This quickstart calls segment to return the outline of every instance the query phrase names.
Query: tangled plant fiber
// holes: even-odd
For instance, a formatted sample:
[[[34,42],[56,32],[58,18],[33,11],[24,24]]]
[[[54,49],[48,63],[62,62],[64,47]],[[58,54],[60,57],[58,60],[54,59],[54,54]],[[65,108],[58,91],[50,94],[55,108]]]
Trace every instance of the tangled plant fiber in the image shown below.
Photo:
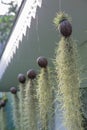
[[[58,12],[56,15],[56,16],[53,21],[53,22],[55,25],[57,29],[59,29],[60,23],[65,20],[68,20],[70,23],[72,19],[70,18],[72,17],[67,16],[69,15],[64,12]]]
[[[12,100],[13,105],[12,103],[13,109],[13,113],[12,111],[13,117],[14,125],[16,129],[17,130],[21,129],[20,128],[20,120],[19,107],[19,98],[17,94],[16,95],[12,95],[13,102]]]
[[[1,130],[6,130],[7,128],[7,127],[6,114],[4,108],[1,108],[0,111],[0,117],[1,115],[0,120],[0,126]]]
[[[37,120],[36,105],[36,91],[35,84],[35,80],[33,80],[29,79],[27,82],[25,92],[25,101],[24,106],[25,104],[25,110],[24,108],[25,112],[24,110],[25,114],[24,118],[25,120],[25,124],[24,122],[25,126],[25,130],[37,130]]]
[[[42,129],[44,130],[48,130],[48,125],[52,118],[53,106],[52,108],[53,100],[52,87],[50,83],[49,72],[48,68],[42,68],[38,77],[37,84],[37,94],[39,106],[40,117]]]
[[[20,129],[23,130],[24,130],[24,106],[25,108],[24,104],[25,92],[25,84],[21,84],[20,82],[19,87],[19,91],[20,89],[19,94],[19,108],[20,120],[19,118],[20,125]]]
[[[67,38],[62,37],[59,43],[59,44],[56,49],[56,63],[55,63],[58,76],[57,78],[59,83],[58,87],[59,91],[60,98],[61,100],[62,108],[64,116],[64,122],[68,130],[83,130],[82,123],[81,111],[80,110],[81,108],[80,95],[81,97],[80,92],[79,87],[80,89],[80,84],[79,75],[77,67],[77,52],[76,45],[71,37]]]

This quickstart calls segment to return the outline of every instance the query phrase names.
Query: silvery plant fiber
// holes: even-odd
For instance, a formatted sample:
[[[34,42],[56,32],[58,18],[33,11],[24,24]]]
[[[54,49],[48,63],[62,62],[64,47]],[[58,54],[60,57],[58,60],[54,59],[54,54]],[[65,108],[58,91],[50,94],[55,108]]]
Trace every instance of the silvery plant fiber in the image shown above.
[[[25,130],[38,130],[38,126],[37,128],[38,124],[37,126],[38,121],[37,116],[36,106],[37,102],[36,97],[36,78],[35,80],[36,76],[36,72],[34,70],[30,69],[27,73],[27,75],[29,79],[27,81],[25,89],[25,99],[24,106],[25,104],[24,114],[25,112],[24,119],[25,119],[24,124]]]
[[[47,67],[47,63],[48,63],[46,58],[42,57],[39,57],[37,60],[38,64],[41,68],[40,72],[37,79],[37,91],[38,103],[39,109],[40,121],[42,129],[43,130],[49,130],[49,122],[53,123],[50,121],[52,121],[53,109],[53,95],[51,82],[50,77],[50,70],[48,66]]]
[[[58,90],[58,99],[60,99],[61,106],[62,112],[63,110],[64,123],[67,129],[68,130],[83,130],[82,123],[82,119],[83,121],[81,114],[82,116],[81,109],[81,104],[82,106],[80,99],[81,94],[80,93],[80,81],[79,76],[78,63],[77,58],[78,60],[77,48],[76,44],[72,37],[71,38],[72,28],[71,23],[68,18],[68,15],[63,12],[62,14],[62,12],[58,14],[57,15],[54,19],[54,22],[57,28],[58,28],[61,35],[61,39],[60,40],[56,47],[55,64],[56,72],[57,72]]]

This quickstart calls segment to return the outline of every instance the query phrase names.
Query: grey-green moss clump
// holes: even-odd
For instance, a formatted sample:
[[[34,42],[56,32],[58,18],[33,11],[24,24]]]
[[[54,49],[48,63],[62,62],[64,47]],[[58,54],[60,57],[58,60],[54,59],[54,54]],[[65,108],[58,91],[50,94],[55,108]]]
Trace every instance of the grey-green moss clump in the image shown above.
[[[57,13],[55,18],[54,18],[53,22],[57,29],[58,29],[61,22],[65,20],[69,20],[67,21],[71,22],[71,17],[67,16],[69,15],[63,12],[58,12],[60,13]]]
[[[19,118],[20,124],[20,129],[23,130],[24,130],[24,110],[25,106],[24,105],[25,91],[25,84],[21,84],[20,82],[19,87],[19,108],[20,120]]]
[[[12,111],[13,117],[14,125],[16,129],[17,130],[21,129],[20,128],[20,120],[19,107],[19,98],[17,94],[13,94],[15,95],[12,95]]]
[[[26,78],[24,74],[21,73],[17,75],[19,76],[17,77],[19,82],[19,107],[20,121],[20,129],[23,130],[24,130],[24,106],[25,108],[24,103],[25,93],[26,79]]]
[[[81,114],[82,116],[81,110],[81,106],[80,95],[81,97],[80,90],[80,86],[79,73],[77,59],[78,59],[77,52],[77,47],[75,41],[71,38],[72,28],[71,24],[69,24],[69,20],[68,15],[67,15],[64,13],[59,13],[61,14],[56,14],[58,15],[54,18],[54,22],[56,27],[58,26],[59,27],[61,23],[61,25],[62,31],[60,31],[60,28],[58,28],[62,35],[61,39],[56,48],[55,65],[56,70],[57,74],[58,88],[58,99],[60,99],[61,107],[61,108],[63,112],[64,119],[64,123],[67,128],[67,130],[83,130],[82,123],[82,119],[83,121]],[[67,24],[66,22],[67,19]]]
[[[6,130],[7,129],[7,125],[6,114],[5,108],[4,108],[6,104],[3,99],[1,102],[0,100],[0,129],[2,130]]]
[[[24,110],[25,114],[24,116],[25,122],[24,121],[25,126],[25,130],[37,130],[37,118],[36,105],[37,101],[36,103],[36,94],[35,81],[30,79],[27,81],[25,92],[25,104],[24,102],[25,108]]]
[[[80,92],[79,87],[80,89],[80,83],[78,70],[77,61],[77,50],[76,45],[71,37],[66,39],[67,38],[62,37],[60,41],[58,46],[56,48],[56,60],[55,64],[57,72],[58,87],[59,93],[58,91],[61,101],[61,109],[63,110],[64,118],[64,123],[67,128],[67,130],[83,130],[82,123],[81,108],[80,95],[81,97]]]
[[[40,119],[42,127],[43,130],[48,130],[48,125],[50,120],[51,120],[53,112],[52,114],[53,111],[51,110],[53,109],[52,106],[53,102],[52,87],[50,83],[49,74],[49,70],[46,66],[46,68],[41,68],[40,74],[39,74],[37,82],[37,94],[39,107],[40,117]]]

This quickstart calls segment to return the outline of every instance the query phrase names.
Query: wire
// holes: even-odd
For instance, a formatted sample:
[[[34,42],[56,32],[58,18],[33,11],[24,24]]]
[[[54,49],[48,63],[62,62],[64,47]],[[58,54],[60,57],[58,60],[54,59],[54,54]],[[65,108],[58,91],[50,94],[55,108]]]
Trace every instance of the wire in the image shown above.
[[[59,0],[59,10],[61,13],[61,7],[62,9],[61,4],[61,0]]]

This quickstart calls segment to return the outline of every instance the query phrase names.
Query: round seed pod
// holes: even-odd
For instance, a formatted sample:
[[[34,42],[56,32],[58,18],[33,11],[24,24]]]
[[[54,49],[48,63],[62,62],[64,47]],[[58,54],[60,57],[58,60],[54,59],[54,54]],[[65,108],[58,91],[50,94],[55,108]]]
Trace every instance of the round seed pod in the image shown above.
[[[25,83],[26,79],[25,75],[23,74],[18,74],[18,81],[23,84]]]
[[[35,79],[36,77],[36,71],[32,69],[31,68],[28,72],[27,70],[27,75],[29,79]]]
[[[37,58],[37,62],[40,67],[42,68],[46,68],[48,64],[48,62],[46,58],[42,56],[41,56]]]
[[[16,94],[17,93],[17,89],[15,87],[11,87],[10,90],[10,91],[12,94]]]
[[[72,33],[72,27],[71,23],[67,20],[63,20],[60,24],[59,29],[60,33],[65,37],[69,37]]]
[[[2,100],[0,102],[0,107],[5,107],[6,103],[6,101]]]

